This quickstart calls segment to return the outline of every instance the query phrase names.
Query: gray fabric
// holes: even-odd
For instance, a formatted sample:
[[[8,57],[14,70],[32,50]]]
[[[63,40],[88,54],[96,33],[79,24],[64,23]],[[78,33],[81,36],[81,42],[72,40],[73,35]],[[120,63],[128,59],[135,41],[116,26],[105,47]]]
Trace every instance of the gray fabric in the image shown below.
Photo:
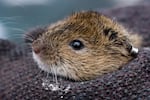
[[[62,85],[66,86],[70,83],[71,89],[67,92],[57,91],[53,92],[42,87],[42,79],[46,77],[46,73],[40,71],[40,70],[34,62],[29,52],[28,52],[23,48],[21,48],[10,42],[6,40],[0,40],[0,100],[57,100],[61,99],[66,100],[104,100],[102,99],[109,100],[121,100],[150,100],[150,48],[144,48],[140,49],[139,55],[133,60],[126,65],[121,69],[118,70],[111,73],[106,74],[94,80],[82,82],[75,82],[64,79],[60,80]],[[121,8],[102,12],[109,16],[114,17],[120,22],[126,26],[143,35],[144,39],[144,46],[150,47],[150,38],[149,40],[150,34],[149,30],[150,22],[150,5],[138,6],[133,7]],[[49,76],[49,80],[53,80],[51,76]]]

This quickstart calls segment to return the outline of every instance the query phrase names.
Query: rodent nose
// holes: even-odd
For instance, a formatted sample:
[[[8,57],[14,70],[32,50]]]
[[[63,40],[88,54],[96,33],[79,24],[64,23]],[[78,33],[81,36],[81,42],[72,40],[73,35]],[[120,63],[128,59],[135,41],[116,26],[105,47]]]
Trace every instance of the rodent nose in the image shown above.
[[[32,50],[37,54],[39,54],[44,48],[44,46],[38,45],[32,45]]]
[[[42,48],[35,46],[37,47],[33,46],[35,47],[32,46],[32,50],[37,54],[40,53],[41,49]]]

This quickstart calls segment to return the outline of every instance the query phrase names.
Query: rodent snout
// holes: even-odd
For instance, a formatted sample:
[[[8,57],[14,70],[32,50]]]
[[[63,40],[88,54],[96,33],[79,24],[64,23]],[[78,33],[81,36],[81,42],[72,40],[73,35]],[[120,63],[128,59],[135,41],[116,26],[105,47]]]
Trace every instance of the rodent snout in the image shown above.
[[[35,41],[32,45],[32,49],[34,53],[38,54],[43,50],[46,48],[42,45],[36,42]]]
[[[40,53],[41,49],[40,47],[36,46],[32,46],[32,50],[37,54]]]

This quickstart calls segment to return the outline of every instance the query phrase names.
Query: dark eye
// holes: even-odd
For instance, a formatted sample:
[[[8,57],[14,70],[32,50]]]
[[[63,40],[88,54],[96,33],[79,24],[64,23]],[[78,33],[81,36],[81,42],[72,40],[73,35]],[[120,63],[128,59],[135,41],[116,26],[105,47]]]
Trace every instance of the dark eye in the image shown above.
[[[79,40],[74,40],[70,42],[70,46],[75,50],[80,50],[84,48],[84,47],[83,43]]]

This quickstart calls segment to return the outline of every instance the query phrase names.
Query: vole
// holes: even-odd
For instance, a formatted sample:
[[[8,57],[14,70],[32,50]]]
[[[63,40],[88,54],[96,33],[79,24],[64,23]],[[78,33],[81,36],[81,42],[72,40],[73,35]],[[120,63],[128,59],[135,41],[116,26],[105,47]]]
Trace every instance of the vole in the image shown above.
[[[82,11],[73,14],[66,18],[57,22],[42,28],[41,27],[25,34],[26,42],[31,44],[32,49],[33,57],[36,62],[41,69],[49,73],[55,74],[61,76],[78,81],[89,80],[97,77],[106,73],[111,72],[120,68],[134,58],[138,54],[138,49],[141,45],[142,41],[142,37],[136,34],[130,34],[123,26],[106,16],[100,13],[93,11]]]

